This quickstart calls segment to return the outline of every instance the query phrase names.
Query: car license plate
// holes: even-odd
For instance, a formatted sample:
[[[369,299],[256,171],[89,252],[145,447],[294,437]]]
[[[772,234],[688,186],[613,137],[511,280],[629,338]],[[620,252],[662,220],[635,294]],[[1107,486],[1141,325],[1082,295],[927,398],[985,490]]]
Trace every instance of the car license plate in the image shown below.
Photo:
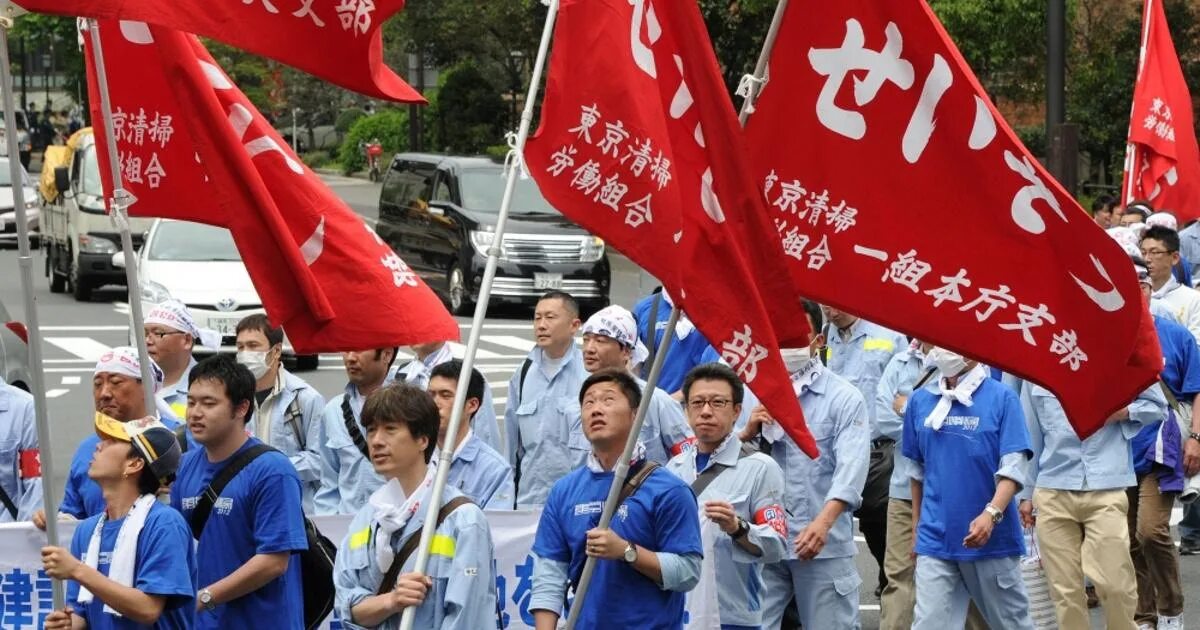
[[[208,319],[208,327],[218,332],[223,336],[235,336],[237,324],[241,320],[234,318],[214,318]]]
[[[562,274],[556,273],[534,273],[534,288],[538,290],[561,290],[563,285]]]

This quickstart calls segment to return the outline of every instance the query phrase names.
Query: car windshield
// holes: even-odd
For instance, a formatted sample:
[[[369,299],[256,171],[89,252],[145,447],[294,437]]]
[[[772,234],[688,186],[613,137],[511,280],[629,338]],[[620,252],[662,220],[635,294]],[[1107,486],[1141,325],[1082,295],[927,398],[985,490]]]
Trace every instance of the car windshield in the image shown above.
[[[460,179],[462,191],[463,208],[476,211],[497,213],[500,209],[505,186],[505,179],[500,168],[467,169],[462,172]],[[543,196],[532,179],[525,179],[517,177],[512,204],[512,214],[521,214],[559,215],[559,213]]]
[[[163,221],[158,225],[153,234],[148,255],[150,260],[193,261],[240,261],[241,257],[236,247],[229,230],[203,224],[180,221]]]
[[[80,186],[80,190],[85,194],[100,197],[104,196],[97,155],[94,146],[88,146],[80,157],[81,161],[82,179]]]
[[[7,158],[0,158],[0,187],[7,187],[11,186],[11,179],[9,162]],[[29,179],[27,174],[23,172],[22,177],[25,184],[27,187],[29,184]]]

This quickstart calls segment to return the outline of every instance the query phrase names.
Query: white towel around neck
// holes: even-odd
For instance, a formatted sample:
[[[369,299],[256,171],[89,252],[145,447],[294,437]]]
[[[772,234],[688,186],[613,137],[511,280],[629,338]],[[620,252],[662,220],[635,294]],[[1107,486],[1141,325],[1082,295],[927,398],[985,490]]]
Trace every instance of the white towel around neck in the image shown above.
[[[372,493],[368,502],[375,510],[373,521],[377,529],[375,546],[376,558],[380,571],[387,571],[396,555],[390,542],[394,533],[403,530],[409,520],[421,507],[430,491],[437,469],[436,465],[429,465],[425,477],[411,496],[406,496],[398,480],[393,478]]]
[[[156,500],[154,494],[144,494],[137,499],[122,523],[112,552],[108,578],[121,585],[129,587],[133,586],[137,555],[137,543],[147,517]],[[102,513],[95,526],[84,557],[84,563],[89,567],[98,568],[102,534],[107,518],[106,513]],[[81,584],[77,601],[82,604],[90,603],[95,596]],[[105,612],[120,617],[121,614],[106,604],[103,608]]]
[[[956,387],[952,389],[946,388],[946,378],[940,378],[938,384],[941,394],[939,401],[924,422],[924,426],[930,427],[936,431],[940,430],[954,402],[958,402],[969,408],[973,403],[972,395],[989,376],[988,369],[978,364],[965,374],[959,377]]]

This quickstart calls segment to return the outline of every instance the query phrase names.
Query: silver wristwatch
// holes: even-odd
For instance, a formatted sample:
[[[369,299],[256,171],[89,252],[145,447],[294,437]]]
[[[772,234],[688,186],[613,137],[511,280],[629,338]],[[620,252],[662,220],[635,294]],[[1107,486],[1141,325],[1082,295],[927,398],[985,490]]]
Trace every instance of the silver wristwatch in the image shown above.
[[[994,524],[996,524],[1002,521],[1004,517],[1004,511],[996,507],[989,503],[985,506],[985,510],[991,517]]]
[[[626,562],[631,564],[636,561],[638,554],[636,546],[632,542],[628,542],[623,554],[623,558]]]
[[[206,611],[215,609],[215,604],[213,601],[213,597],[211,592],[207,587],[198,592],[198,599]]]

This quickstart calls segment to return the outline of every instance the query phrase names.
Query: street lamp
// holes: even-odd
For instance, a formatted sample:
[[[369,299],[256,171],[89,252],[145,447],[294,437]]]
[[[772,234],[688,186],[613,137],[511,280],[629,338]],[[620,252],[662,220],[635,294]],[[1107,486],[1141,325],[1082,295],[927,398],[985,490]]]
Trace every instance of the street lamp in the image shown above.
[[[301,108],[292,108],[292,152],[298,155],[297,144],[297,137],[298,133],[297,126],[297,118]]]

